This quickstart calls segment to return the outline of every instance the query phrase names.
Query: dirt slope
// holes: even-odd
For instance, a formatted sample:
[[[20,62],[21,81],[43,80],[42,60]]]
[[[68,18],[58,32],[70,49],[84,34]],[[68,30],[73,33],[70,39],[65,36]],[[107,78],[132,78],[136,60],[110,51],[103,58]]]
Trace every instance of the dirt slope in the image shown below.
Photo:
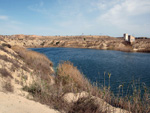
[[[12,94],[13,93],[8,93],[0,92],[0,113],[59,113],[59,112],[53,109],[50,109],[48,106],[40,104],[40,103],[30,100],[27,99],[18,95]]]

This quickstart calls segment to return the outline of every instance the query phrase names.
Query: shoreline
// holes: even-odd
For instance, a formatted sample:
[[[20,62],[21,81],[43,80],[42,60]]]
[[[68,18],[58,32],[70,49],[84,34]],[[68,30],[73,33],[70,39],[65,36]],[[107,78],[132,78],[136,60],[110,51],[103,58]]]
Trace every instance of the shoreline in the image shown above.
[[[107,36],[48,36],[24,35],[12,35],[8,36],[0,35],[0,39],[1,43],[7,44],[7,43],[13,46],[14,45],[23,46],[21,47],[30,48],[44,48],[53,47],[72,48],[81,48],[88,49],[107,50],[112,50],[126,52],[135,52],[146,53],[150,53],[150,39],[136,39],[134,43],[131,44],[127,42],[122,38],[118,38]]]
[[[32,48],[30,49],[35,48],[35,49],[38,48],[66,48],[79,49],[86,49],[97,50],[101,50],[110,51],[108,50],[112,51],[116,51],[130,53],[150,53],[150,51],[146,52],[138,51],[124,51],[112,49],[104,49],[90,48],[86,48],[72,47],[60,47],[53,46],[49,47],[24,47],[28,49]]]

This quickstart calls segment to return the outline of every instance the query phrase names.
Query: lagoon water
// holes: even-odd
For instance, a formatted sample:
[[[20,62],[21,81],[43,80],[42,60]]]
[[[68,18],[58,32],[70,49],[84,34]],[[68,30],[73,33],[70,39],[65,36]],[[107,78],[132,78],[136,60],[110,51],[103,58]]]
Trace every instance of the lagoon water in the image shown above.
[[[92,82],[97,82],[99,86],[100,86],[104,85],[104,72],[106,73],[105,78],[105,84],[107,87],[108,85],[108,81],[109,81],[108,77],[108,73],[111,73],[110,84],[111,85],[111,89],[114,93],[118,92],[119,88],[117,87],[122,84],[125,86],[124,90],[127,90],[128,85],[134,80],[135,81],[139,81],[136,83],[146,84],[149,88],[150,86],[150,54],[148,53],[132,53],[124,52],[109,50],[101,50],[89,49],[69,48],[32,48],[32,50],[45,54],[53,63],[54,64],[54,68],[56,68],[58,64],[62,61],[71,61],[74,65],[75,66]]]

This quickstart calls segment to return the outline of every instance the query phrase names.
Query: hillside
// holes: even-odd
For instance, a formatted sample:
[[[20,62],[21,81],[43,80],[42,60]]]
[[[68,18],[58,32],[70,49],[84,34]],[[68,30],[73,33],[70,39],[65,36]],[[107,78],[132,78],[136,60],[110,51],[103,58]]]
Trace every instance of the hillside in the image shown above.
[[[41,104],[32,100],[26,99],[26,98],[15,94],[9,93],[0,92],[0,112],[3,113],[59,113],[59,112],[53,109],[50,109],[48,106],[44,105]]]
[[[67,110],[66,105],[69,105],[70,102],[76,102],[80,96],[84,97],[85,95],[87,98],[88,93],[82,94],[82,93],[77,96],[73,93],[66,93],[71,91],[69,87],[65,85],[64,88],[68,87],[67,91],[66,89],[62,91],[60,90],[61,80],[63,78],[54,78],[53,73],[54,75],[54,71],[52,67],[52,62],[47,59],[44,55],[34,52],[18,46],[12,46],[2,41],[1,40],[0,51],[0,97],[2,97],[0,103],[0,108],[2,112],[13,113],[33,112],[37,113],[38,112],[47,113],[48,111],[57,112],[59,112],[58,111],[50,109],[49,108],[38,103],[30,100],[27,100],[26,98],[41,102],[46,104],[50,106],[55,109],[56,109],[55,105],[58,104],[57,106],[59,106],[59,110],[64,111],[66,108]],[[80,72],[69,64],[70,65],[67,69],[72,69],[71,73],[72,72],[74,71],[75,77],[77,73],[81,76]],[[117,111],[121,109],[115,108],[106,103],[105,102],[104,106],[103,110],[107,109],[105,106],[110,106],[109,109]],[[81,83],[76,87],[80,88],[77,90],[83,91],[85,85]],[[41,91],[46,94],[49,94],[51,91],[51,95],[47,95],[46,98],[41,95]],[[48,92],[46,87],[52,88],[53,89],[49,91]],[[85,79],[81,77],[80,76],[81,82]],[[79,83],[78,81],[75,81],[75,85]],[[46,86],[42,83],[47,83],[47,86]],[[59,99],[62,94],[65,95]],[[63,74],[59,71],[59,75]],[[65,101],[64,105],[61,105],[63,101],[64,103]],[[59,94],[56,95],[56,94],[59,90]],[[72,74],[68,71],[69,73],[67,74]],[[34,104],[33,108],[31,106]],[[96,97],[92,97],[95,98],[97,101]],[[35,95],[35,91],[37,95]],[[64,65],[62,68],[65,67]],[[49,102],[45,102],[48,101],[49,99]],[[87,84],[89,84],[88,81]],[[36,84],[36,86],[33,85]],[[73,87],[70,88],[73,89]],[[70,109],[69,107],[68,110]]]
[[[41,47],[63,47],[80,48],[87,48],[98,49],[111,50],[115,50],[131,52],[150,52],[150,39],[136,39],[136,41],[132,44],[125,42],[123,38],[117,38],[106,36],[45,36],[27,35],[18,35],[2,36],[1,34],[0,39],[5,41],[12,45],[17,45],[30,48]]]
[[[101,89],[91,84],[77,68],[72,63],[68,61],[60,63],[57,68],[57,72],[54,72],[52,63],[45,55],[32,51],[20,46],[16,45],[10,45],[10,42],[7,43],[6,40],[1,40],[0,43],[0,97],[4,97],[0,99],[0,108],[2,111],[2,113],[23,113],[25,112],[34,113],[40,112],[45,113],[49,112],[54,113],[60,113],[58,112],[65,113],[129,113],[138,111],[139,113],[143,112],[149,112],[149,101],[147,98],[143,98],[147,100],[139,100],[138,94],[134,95],[135,100],[131,101],[121,98],[121,97],[117,98],[111,93],[109,87]],[[144,106],[141,106],[143,102],[144,102]],[[149,94],[146,93],[148,97]]]
[[[22,89],[25,86],[30,86],[33,82],[38,80],[39,78],[40,80],[40,76],[38,76],[39,71],[44,74],[45,74],[46,72],[47,76],[53,73],[54,73],[54,71],[51,66],[52,66],[52,63],[43,55],[41,55],[42,58],[45,59],[49,67],[48,71],[38,70],[34,66],[27,63],[28,62],[30,61],[27,60],[32,60],[32,58],[33,56],[35,60],[35,56],[27,52],[31,52],[23,48],[15,47],[9,48],[10,45],[1,45],[2,43],[4,44],[4,42],[1,41],[0,47],[0,112],[3,113],[28,113],[26,112],[32,113],[49,113],[47,112],[54,113],[58,113],[58,111],[51,109],[47,106],[45,106],[37,102],[35,102],[32,100],[27,100],[29,99],[33,99],[32,95]],[[46,79],[48,80],[50,84],[54,82],[52,82],[52,77],[50,76],[45,78]],[[36,63],[38,64],[34,64],[35,66],[40,64],[40,61]],[[28,58],[25,56],[23,55],[28,55],[28,57],[29,59],[26,59],[24,57]],[[38,55],[40,54],[34,52],[33,54]],[[40,56],[38,56],[38,60],[40,60]],[[42,68],[44,65],[41,64]],[[19,53],[19,49],[21,50]],[[32,63],[34,63],[35,62],[30,62]],[[44,77],[42,77],[43,78],[44,80]]]

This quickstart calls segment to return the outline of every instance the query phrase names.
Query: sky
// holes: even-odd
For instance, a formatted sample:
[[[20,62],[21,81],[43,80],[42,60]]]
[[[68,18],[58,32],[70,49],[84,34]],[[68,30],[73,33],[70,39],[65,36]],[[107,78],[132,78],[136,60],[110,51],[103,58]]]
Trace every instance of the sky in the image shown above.
[[[50,36],[61,35],[65,35],[63,36],[70,35],[105,35],[117,37],[121,36],[125,33],[138,37],[139,36],[143,36],[150,37],[150,0],[0,0],[0,35],[11,35],[15,34],[36,35]]]

